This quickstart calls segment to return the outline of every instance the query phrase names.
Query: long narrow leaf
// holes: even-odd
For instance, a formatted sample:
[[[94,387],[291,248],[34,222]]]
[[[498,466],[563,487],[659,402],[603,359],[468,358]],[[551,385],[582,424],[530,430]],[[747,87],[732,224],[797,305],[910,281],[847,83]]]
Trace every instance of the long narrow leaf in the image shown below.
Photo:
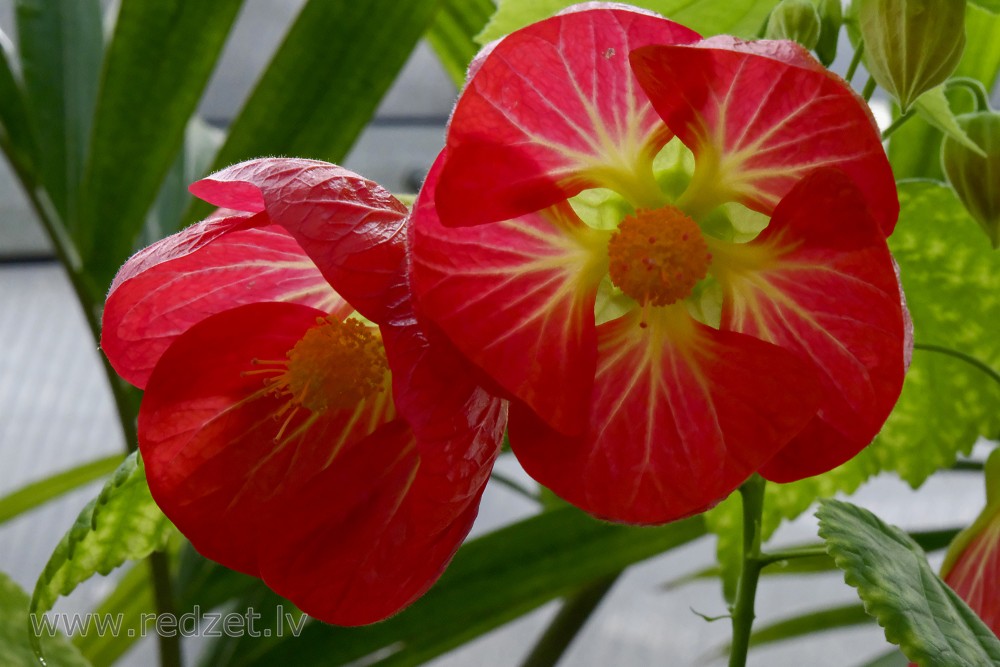
[[[15,54],[8,51],[9,40],[0,30],[0,146],[9,156],[12,162],[22,173],[29,174],[34,171],[35,146],[26,108],[24,91],[21,83],[15,75],[11,65]]]
[[[437,11],[439,0],[366,0],[308,0],[244,107],[231,126],[228,138],[214,161],[214,170],[245,159],[264,155],[291,155],[337,162],[342,161]],[[199,202],[187,216],[188,220],[204,217],[212,208]]]
[[[459,88],[464,84],[467,67],[480,48],[474,37],[483,30],[496,8],[492,0],[444,0],[427,33],[427,39],[434,49],[448,74]]]
[[[99,0],[48,1],[44,0],[16,0],[16,14],[26,105],[39,151],[37,169],[38,177],[63,220],[73,227],[77,212],[77,193],[82,174],[98,85],[103,48],[103,39]]]
[[[92,631],[73,636],[73,643],[90,662],[95,667],[109,667],[137,641],[141,638],[143,631],[142,627],[143,614],[155,613],[156,607],[148,562],[135,564],[124,574],[111,594],[104,599],[91,618],[106,618],[121,619],[121,624],[115,633]]]
[[[108,285],[116,270],[133,250],[133,245],[162,182],[182,146],[185,131],[243,0],[174,0],[170,2],[151,2],[147,0],[123,0],[103,71],[83,189],[84,206],[76,238],[96,284]]]
[[[418,665],[586,584],[615,573],[632,564],[696,539],[706,532],[700,516],[661,527],[640,528],[602,523],[571,507],[555,509],[474,540],[463,546],[441,580],[428,594],[409,609],[382,623],[362,628],[339,628],[310,622],[299,638],[289,639],[287,626],[284,639],[257,639],[241,643],[231,660],[233,664],[265,666],[279,664],[351,664]]]
[[[0,499],[0,524],[82,485],[107,475],[114,471],[122,461],[122,455],[113,455],[89,462],[27,485],[5,496]]]

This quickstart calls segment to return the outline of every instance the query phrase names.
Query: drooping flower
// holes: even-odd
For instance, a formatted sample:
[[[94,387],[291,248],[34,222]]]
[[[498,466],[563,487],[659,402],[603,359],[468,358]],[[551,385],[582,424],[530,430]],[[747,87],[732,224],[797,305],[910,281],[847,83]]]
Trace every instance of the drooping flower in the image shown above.
[[[257,576],[308,614],[331,623],[354,625],[382,620],[414,600],[437,579],[471,527],[506,425],[506,406],[476,385],[468,365],[445,340],[431,341],[413,312],[405,269],[405,207],[378,185],[337,166],[310,160],[266,159],[237,164],[192,185],[192,193],[226,210],[138,253],[121,269],[112,286],[104,313],[102,347],[120,375],[145,391],[138,422],[139,444],[153,498],[202,554],[240,572]]]
[[[898,398],[908,337],[900,288],[885,240],[899,215],[894,181],[873,118],[861,99],[793,42],[745,42],[728,37],[706,39],[657,15],[615,4],[587,3],[510,34],[478,56],[449,124],[445,148],[430,172],[411,219],[412,271],[419,307],[511,401],[510,443],[528,473],[571,502],[601,517],[642,524],[668,521],[710,508],[757,470],[771,480],[788,481],[823,472],[849,459],[873,439]]]

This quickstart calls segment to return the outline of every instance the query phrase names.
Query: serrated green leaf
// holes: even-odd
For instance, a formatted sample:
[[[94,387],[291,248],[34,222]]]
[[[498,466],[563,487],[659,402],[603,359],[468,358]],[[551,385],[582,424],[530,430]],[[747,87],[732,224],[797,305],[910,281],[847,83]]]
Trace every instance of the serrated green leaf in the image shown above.
[[[94,667],[109,667],[134,645],[141,637],[141,633],[143,614],[152,614],[157,611],[148,563],[140,562],[129,568],[127,572],[122,576],[114,590],[105,598],[94,612],[98,618],[122,618],[119,632],[112,633],[92,631],[75,635],[72,640],[74,644]]]
[[[845,582],[856,588],[868,614],[876,618],[891,643],[899,645],[907,657],[922,667],[977,667],[1000,664],[1000,640],[978,617],[931,569],[921,548],[902,531],[883,522],[871,512],[845,502],[825,500],[817,512],[820,536],[826,541],[828,551],[845,575]]]
[[[960,126],[945,94],[945,83],[924,93],[915,101],[914,106],[916,110],[925,121],[943,133],[979,155],[985,157],[985,152],[969,138],[967,134]]]
[[[29,484],[0,499],[0,524],[84,484],[100,478],[114,471],[122,461],[122,455],[113,455],[92,461]]]
[[[919,118],[912,118],[899,129],[890,139],[888,152],[896,178],[931,178],[943,180],[940,162],[941,133]],[[992,90],[1000,68],[1000,41],[996,37],[1000,28],[1000,17],[971,4],[966,9],[966,47],[954,76],[974,78],[982,82],[988,90]]]
[[[763,26],[776,0],[702,0],[695,2],[688,0],[638,0],[629,4],[654,11],[672,20],[680,23],[706,36],[717,34],[731,34],[743,37],[754,37]],[[573,4],[577,4],[577,0],[499,0],[498,9],[484,30],[476,39],[482,45],[534,22],[544,19]]]
[[[31,614],[40,617],[51,608],[58,597],[72,592],[78,584],[97,574],[107,574],[128,560],[144,558],[154,551],[162,549],[174,529],[156,505],[149,492],[141,460],[134,452],[120,466],[96,498],[84,507],[73,526],[56,547],[38,580],[32,597],[30,609]]]
[[[35,667],[37,663],[30,640],[29,627],[26,623],[30,598],[20,587],[5,574],[0,571],[0,665],[7,667]],[[45,651],[49,667],[88,667],[89,663],[65,637],[55,632],[56,628],[50,626],[52,630],[51,634],[40,627],[42,649]]]
[[[591,582],[615,573],[627,566],[703,536],[705,527],[699,516],[662,527],[637,528],[599,522],[572,507],[554,509],[468,542],[462,547],[440,581],[412,607],[382,623],[361,628],[340,628],[309,622],[300,637],[272,643],[263,650],[249,640],[241,642],[231,661],[239,665],[312,664],[341,665],[346,664],[417,665]]]
[[[479,45],[474,39],[484,28],[496,9],[493,0],[442,0],[442,4],[429,29],[426,36],[452,80],[460,88],[464,82],[468,65],[479,50]]]
[[[177,156],[188,123],[206,85],[243,0],[173,0],[169,2],[150,2],[146,0],[122,0],[104,64],[81,196],[80,222],[73,235],[95,284],[106,287],[129,254],[165,176]]]
[[[338,163],[343,160],[436,13],[440,0],[369,0],[363,3],[344,0],[308,0],[245,105],[231,125],[227,139],[214,161],[212,171],[259,155],[292,155]],[[203,217],[213,208],[198,201],[185,216],[188,221]]]
[[[37,148],[36,174],[63,220],[72,228],[77,212],[77,196],[83,170],[96,97],[103,50],[103,39],[99,0],[75,0],[71,2],[55,2],[44,0],[18,0],[15,4],[20,56],[25,95],[25,103]]]

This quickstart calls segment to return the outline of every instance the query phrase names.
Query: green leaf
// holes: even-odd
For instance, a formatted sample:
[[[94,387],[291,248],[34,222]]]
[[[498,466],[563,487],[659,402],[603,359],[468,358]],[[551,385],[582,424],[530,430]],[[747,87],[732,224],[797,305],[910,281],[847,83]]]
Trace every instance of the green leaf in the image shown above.
[[[156,550],[162,550],[174,529],[156,505],[149,492],[141,460],[134,452],[121,465],[96,498],[85,506],[73,526],[56,547],[36,584],[30,607],[31,614],[40,617],[51,608],[58,597],[72,592],[78,584],[98,573],[107,574],[127,560],[144,558]]]
[[[775,0],[702,0],[695,2],[688,0],[639,0],[630,4],[657,12],[706,36],[717,34],[731,34],[743,37],[755,37],[763,26],[771,9],[775,5]],[[482,45],[534,22],[544,19],[573,4],[577,4],[577,0],[499,0],[498,10],[484,30],[476,39]]]
[[[4,573],[0,572],[0,664],[9,667],[29,667],[37,664],[30,639],[32,629],[26,622],[30,600],[28,595]],[[56,628],[51,626],[52,634],[39,627],[41,645],[47,657],[47,662],[50,667],[87,667],[89,664],[75,647],[69,643],[64,636],[55,633]]]
[[[845,574],[845,582],[856,588],[868,614],[876,618],[891,643],[899,645],[906,656],[923,667],[977,667],[1000,664],[1000,640],[957,595],[931,570],[923,550],[901,530],[886,524],[870,512],[845,502],[823,500],[817,514],[820,522],[819,533],[838,566]]]
[[[316,623],[308,624],[300,637],[272,643],[264,647],[249,640],[242,641],[232,659],[232,664],[265,666],[279,664],[343,664],[418,665],[586,584],[610,575],[630,565],[696,539],[705,533],[699,516],[665,526],[638,528],[600,522],[571,507],[553,509],[464,544],[440,581],[412,607],[387,621],[363,628],[339,628]]]
[[[337,163],[343,160],[436,13],[439,0],[369,0],[365,2],[346,0],[308,0],[247,102],[231,126],[228,138],[214,161],[213,170],[247,159],[263,155],[289,155],[320,159]],[[190,221],[207,215],[212,208],[199,201],[185,218]]]
[[[975,6],[995,15],[1000,13],[1000,0],[969,0],[969,4]]]
[[[872,620],[861,604],[848,604],[809,612],[757,627],[751,634],[749,646],[754,647],[784,641],[831,630],[847,627],[870,624]],[[728,656],[731,644],[725,644],[716,653],[719,657]]]
[[[888,151],[895,175],[898,179],[909,178],[932,178],[943,180],[940,162],[941,133],[918,117],[910,120],[892,135]],[[975,78],[985,84],[987,90],[992,90],[1000,68],[1000,41],[995,37],[1000,31],[1000,17],[970,4],[966,10],[966,47],[954,76]],[[962,109],[955,109],[960,114]]]
[[[25,104],[25,96],[22,84],[14,74],[10,64],[15,56],[7,50],[8,43],[6,35],[0,29],[0,149],[7,153],[16,169],[28,176],[33,171],[36,150]]]
[[[152,614],[156,612],[156,606],[148,562],[140,562],[129,568],[110,595],[104,599],[94,612],[98,618],[122,618],[120,632],[112,633],[91,631],[73,636],[73,643],[90,662],[95,667],[109,667],[141,638],[143,614]]]
[[[96,284],[106,287],[131,250],[161,184],[182,145],[185,131],[243,0],[176,0],[153,2],[146,0],[122,0],[104,67],[83,186],[81,220],[74,236]]]
[[[115,470],[122,461],[122,455],[113,455],[86,463],[27,485],[0,499],[0,524],[82,485],[105,476]]]
[[[429,29],[426,36],[452,80],[460,88],[464,82],[468,65],[479,50],[479,46],[474,37],[483,30],[488,21],[495,11],[495,6],[492,0],[442,0],[442,4]]]
[[[72,228],[77,214],[77,197],[83,169],[97,92],[103,48],[100,6],[99,0],[75,0],[71,2],[40,0],[16,0],[16,15],[26,106],[38,148],[37,175],[63,220]]]
[[[985,153],[976,143],[972,141],[958,123],[945,94],[945,83],[926,92],[915,101],[914,106],[916,110],[925,121],[943,133],[981,156],[985,157]]]
[[[908,667],[909,661],[899,650],[892,650],[865,664],[861,667]]]

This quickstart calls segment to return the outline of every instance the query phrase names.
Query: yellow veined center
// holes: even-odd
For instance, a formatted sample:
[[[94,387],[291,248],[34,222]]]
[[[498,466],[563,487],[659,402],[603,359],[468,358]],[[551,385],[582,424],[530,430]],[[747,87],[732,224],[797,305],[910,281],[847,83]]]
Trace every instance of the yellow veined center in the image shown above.
[[[608,242],[609,272],[612,283],[642,305],[662,306],[669,305],[689,296],[698,282],[706,277],[712,258],[705,239],[696,222],[677,208],[669,205],[653,210],[641,209],[624,218]]]
[[[305,407],[314,413],[355,407],[362,401],[384,390],[384,378],[388,365],[381,340],[363,323],[354,319],[340,320],[330,317],[317,319],[317,326],[310,328],[287,354],[287,359],[280,361],[265,361],[255,360],[255,364],[281,366],[259,372],[277,372],[277,376],[266,381],[275,394],[289,396],[296,407]]]

